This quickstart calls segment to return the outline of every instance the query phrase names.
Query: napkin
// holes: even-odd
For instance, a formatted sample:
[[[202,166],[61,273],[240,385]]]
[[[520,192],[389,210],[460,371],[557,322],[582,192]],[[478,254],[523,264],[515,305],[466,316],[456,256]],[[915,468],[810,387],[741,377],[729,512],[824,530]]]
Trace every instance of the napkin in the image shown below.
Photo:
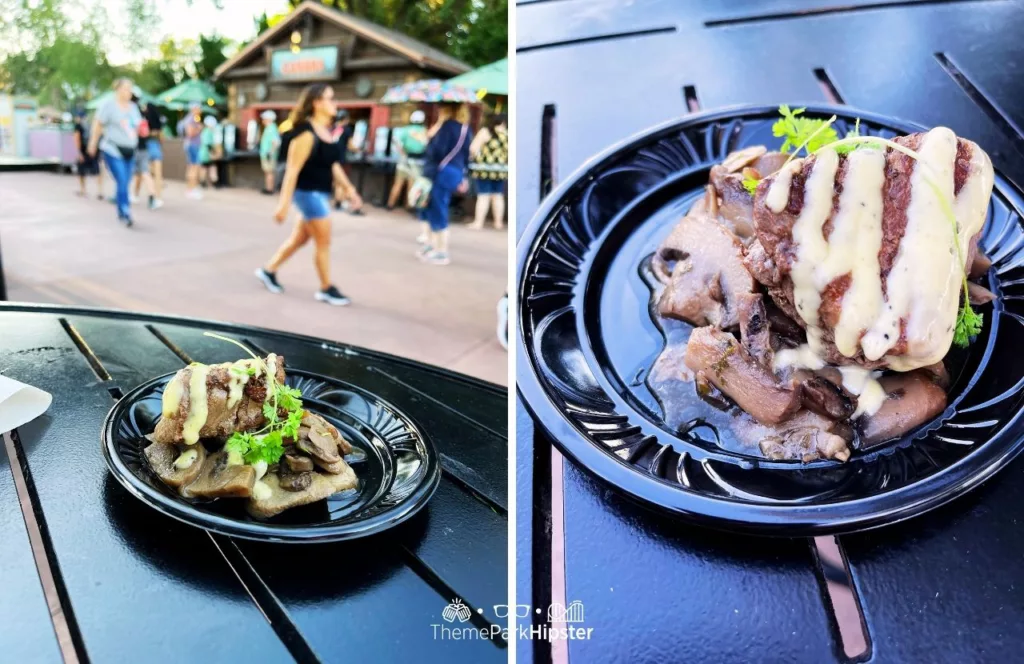
[[[42,415],[49,407],[52,401],[52,396],[47,392],[0,375],[0,433],[10,431]]]

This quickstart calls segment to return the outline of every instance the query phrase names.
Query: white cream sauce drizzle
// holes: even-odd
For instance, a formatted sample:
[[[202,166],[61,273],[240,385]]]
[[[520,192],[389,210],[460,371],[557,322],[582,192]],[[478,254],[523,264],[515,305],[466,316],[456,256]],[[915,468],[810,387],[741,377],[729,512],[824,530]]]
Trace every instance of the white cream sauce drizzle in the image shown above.
[[[799,172],[803,165],[803,159],[795,159],[777,173],[766,195],[765,202],[766,206],[775,213],[779,213],[788,206],[792,178],[795,173]]]
[[[773,369],[777,372],[790,367],[801,369],[817,370],[823,368],[826,363],[818,354],[813,351],[809,345],[804,344],[792,349],[781,349],[775,352],[773,362]]]
[[[838,165],[838,155],[833,149],[825,148],[816,153],[816,158],[805,184],[803,207],[792,228],[792,236],[796,245],[795,256],[790,273],[794,289],[794,303],[798,313],[807,325],[809,345],[817,354],[820,350],[820,334],[818,330],[818,312],[821,302],[821,291],[816,278],[816,271],[829,255],[829,244],[823,236],[822,228],[831,213],[834,181]]]
[[[884,182],[885,158],[883,151],[863,148],[848,155],[844,184],[828,245],[827,257],[816,269],[815,282],[822,290],[835,279],[847,274],[851,275],[850,284],[843,297],[839,320],[834,331],[835,345],[844,356],[853,358],[858,352],[861,333],[873,323],[882,303],[881,281],[878,254],[883,235],[882,228],[883,203],[881,193]]]
[[[270,386],[276,382],[277,366],[277,358],[276,354],[269,354],[266,362],[267,370],[268,399],[270,394]]]
[[[177,414],[183,394],[183,380],[180,372],[171,379],[166,387],[162,397],[162,416],[166,418],[173,417]]]
[[[267,500],[271,498],[273,494],[273,491],[267,483],[261,480],[256,480],[252,488],[252,497],[257,500]]]
[[[833,279],[848,273],[851,277],[833,336],[841,354],[851,358],[861,349],[869,360],[881,359],[900,339],[900,319],[906,319],[907,353],[885,358],[889,367],[903,372],[938,362],[949,350],[959,303],[963,265],[958,264],[949,221],[926,176],[952,201],[957,140],[952,131],[941,126],[926,133],[917,151],[923,159],[914,162],[906,229],[886,282],[887,300],[883,295],[877,255],[883,238],[881,230],[885,160],[882,151],[864,148],[849,154],[846,174],[829,241],[822,236],[822,227],[830,215],[838,155],[828,147],[819,151],[805,185],[803,207],[793,226],[792,234],[796,250],[790,274],[794,287],[794,302],[807,330],[810,353],[821,354],[822,331],[818,318],[822,292]],[[983,226],[993,181],[991,162],[979,146],[973,145],[970,173],[953,205],[962,257],[966,258],[967,243]],[[787,206],[795,161],[777,174],[766,195],[765,205],[778,214]],[[813,367],[802,349],[795,352],[782,351],[776,358],[776,367],[786,364]]]
[[[192,445],[198,442],[200,431],[206,422],[208,415],[207,387],[206,383],[209,367],[199,364],[191,366],[191,376],[189,382],[189,407],[187,416],[183,426],[183,439],[186,444]]]
[[[877,379],[882,373],[878,371],[873,371],[857,366],[843,366],[838,368],[842,376],[843,387],[849,392],[858,396],[857,406],[851,419],[855,419],[865,414],[873,415],[880,409],[887,395]]]
[[[229,367],[229,393],[227,403],[228,408],[232,408],[239,403],[243,395],[244,388],[250,377],[248,372],[250,368],[257,366],[256,360],[238,360]]]

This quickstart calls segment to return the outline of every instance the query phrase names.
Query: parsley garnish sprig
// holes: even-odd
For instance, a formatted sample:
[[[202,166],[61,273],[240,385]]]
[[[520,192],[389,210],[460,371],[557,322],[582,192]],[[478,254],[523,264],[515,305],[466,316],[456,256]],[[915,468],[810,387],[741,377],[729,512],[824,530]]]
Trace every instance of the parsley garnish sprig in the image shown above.
[[[224,449],[231,455],[237,455],[247,464],[252,465],[264,461],[268,466],[278,462],[284,451],[284,439],[296,439],[304,414],[301,391],[278,382],[263,359],[257,356],[245,345],[233,339],[212,333],[206,331],[205,335],[235,344],[244,350],[260,364],[267,378],[267,399],[262,406],[262,412],[268,423],[257,432],[234,432],[225,443]],[[252,376],[257,373],[257,367],[249,367],[243,371],[240,367],[231,366],[231,372],[240,377],[245,375]]]

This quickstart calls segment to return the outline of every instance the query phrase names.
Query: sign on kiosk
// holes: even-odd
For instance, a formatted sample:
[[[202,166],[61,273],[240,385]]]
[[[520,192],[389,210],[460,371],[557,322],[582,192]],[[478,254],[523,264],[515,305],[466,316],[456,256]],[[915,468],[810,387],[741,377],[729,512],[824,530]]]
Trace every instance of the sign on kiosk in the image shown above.
[[[334,80],[338,79],[338,47],[334,45],[308,47],[297,51],[289,49],[276,50],[271,53],[270,70],[270,81],[301,81]]]

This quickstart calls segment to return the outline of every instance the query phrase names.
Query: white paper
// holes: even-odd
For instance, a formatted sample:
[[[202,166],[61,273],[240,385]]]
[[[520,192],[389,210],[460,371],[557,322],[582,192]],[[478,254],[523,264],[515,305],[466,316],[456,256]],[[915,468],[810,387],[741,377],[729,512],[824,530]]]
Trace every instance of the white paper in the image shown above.
[[[0,375],[0,433],[10,431],[42,415],[49,407],[52,401],[52,396],[47,392]]]

